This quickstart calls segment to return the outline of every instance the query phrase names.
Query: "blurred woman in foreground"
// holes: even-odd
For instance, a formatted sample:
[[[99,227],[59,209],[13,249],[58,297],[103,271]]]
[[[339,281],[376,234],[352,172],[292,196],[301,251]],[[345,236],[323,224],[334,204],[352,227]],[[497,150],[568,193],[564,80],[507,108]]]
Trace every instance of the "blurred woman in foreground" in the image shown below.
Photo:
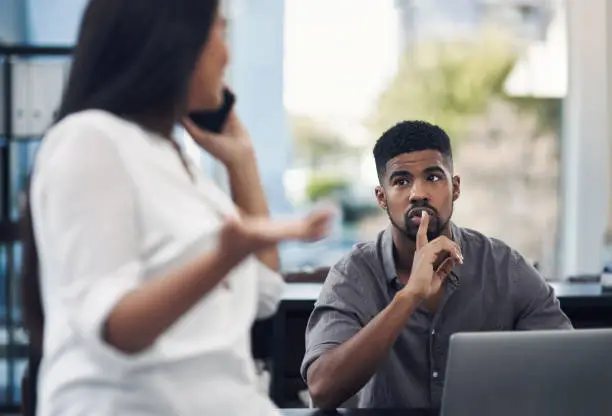
[[[37,415],[42,416],[247,415],[273,415],[278,413],[269,399],[257,391],[255,369],[250,350],[250,329],[256,317],[273,313],[283,286],[278,270],[277,243],[285,239],[316,240],[325,235],[330,216],[326,212],[315,213],[300,221],[270,221],[250,138],[234,113],[221,136],[200,130],[184,118],[189,111],[215,108],[221,105],[224,73],[229,54],[224,39],[225,24],[216,0],[91,0],[84,13],[70,76],[57,123],[47,132],[35,161],[25,218],[28,232],[24,237],[23,308],[32,343],[42,343]],[[183,157],[171,134],[176,123],[181,121],[198,144],[227,167],[232,191],[231,199]]]

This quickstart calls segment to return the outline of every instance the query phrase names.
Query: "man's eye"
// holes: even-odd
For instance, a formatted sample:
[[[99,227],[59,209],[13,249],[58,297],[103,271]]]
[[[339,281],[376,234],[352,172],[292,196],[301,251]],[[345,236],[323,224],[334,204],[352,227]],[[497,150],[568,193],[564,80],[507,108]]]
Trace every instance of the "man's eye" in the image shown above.
[[[428,177],[428,180],[432,182],[436,182],[440,180],[442,180],[441,179],[440,175],[434,174],[433,174]]]

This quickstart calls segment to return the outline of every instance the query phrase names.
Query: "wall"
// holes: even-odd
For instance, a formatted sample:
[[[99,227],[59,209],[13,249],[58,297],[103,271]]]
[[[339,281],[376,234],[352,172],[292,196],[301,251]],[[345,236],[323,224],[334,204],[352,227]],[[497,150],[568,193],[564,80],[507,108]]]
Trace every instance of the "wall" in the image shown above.
[[[608,182],[607,189],[608,191],[607,224],[605,240],[605,259],[608,268],[612,270],[612,82],[608,82],[606,91],[608,99],[607,118],[607,134],[608,158],[607,162],[608,166]],[[612,5],[607,3],[606,15],[608,16],[607,21],[608,23],[606,27],[607,31],[607,65],[608,70],[612,69]]]
[[[228,73],[229,82],[237,95],[237,111],[247,127],[254,141],[265,190],[273,213],[283,213],[291,210],[284,193],[283,176],[290,163],[291,141],[283,101],[284,74],[283,69],[284,43],[284,1],[274,0],[233,0],[228,15],[230,22],[230,40],[232,52],[231,63]]]
[[[608,157],[610,136],[609,113],[611,100],[609,75],[612,68],[608,62],[612,57],[612,49],[607,45],[612,24],[612,9],[607,0],[567,0],[568,14],[569,78],[568,95],[565,103],[564,124],[564,135],[562,145],[562,207],[560,274],[566,276],[581,274],[600,274],[604,260],[604,232],[606,227],[608,196],[611,187]]]
[[[20,0],[25,2],[26,6],[27,26],[27,38],[30,43],[37,44],[72,45],[76,38],[78,27],[83,9],[88,0]]]
[[[25,9],[23,4],[23,0],[0,0],[0,43],[19,43],[24,41],[26,36],[25,25]]]

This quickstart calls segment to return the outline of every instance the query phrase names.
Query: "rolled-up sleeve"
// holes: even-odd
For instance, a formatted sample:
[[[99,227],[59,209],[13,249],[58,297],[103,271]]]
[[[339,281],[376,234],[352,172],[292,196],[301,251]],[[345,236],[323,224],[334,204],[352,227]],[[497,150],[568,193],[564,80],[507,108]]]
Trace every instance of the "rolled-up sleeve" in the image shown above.
[[[33,218],[40,255],[47,267],[43,275],[49,298],[45,303],[50,307],[63,309],[73,333],[89,346],[90,351],[106,362],[128,361],[128,357],[106,344],[103,339],[103,329],[108,316],[120,299],[139,285],[143,268],[140,260],[138,219],[135,199],[136,191],[113,142],[102,131],[82,125],[53,132],[45,141],[38,156],[31,192]]]
[[[258,260],[255,260],[257,264],[257,284],[258,292],[257,319],[264,319],[270,317],[275,313],[280,302],[285,285],[284,279],[282,277],[279,273],[274,271]]]
[[[348,276],[350,268],[342,262],[340,266],[334,266],[330,270],[308,322],[306,330],[306,338],[305,354],[301,367],[301,374],[306,383],[308,369],[313,362],[323,354],[344,343],[364,327],[367,322],[366,318],[367,302],[368,297],[362,296],[362,289],[359,285],[359,276],[355,274]]]
[[[515,330],[524,330],[567,329],[572,329],[571,322],[561,309],[560,304],[551,286],[547,284],[538,272],[518,253],[513,253],[509,272],[513,286],[513,300],[515,307]]]

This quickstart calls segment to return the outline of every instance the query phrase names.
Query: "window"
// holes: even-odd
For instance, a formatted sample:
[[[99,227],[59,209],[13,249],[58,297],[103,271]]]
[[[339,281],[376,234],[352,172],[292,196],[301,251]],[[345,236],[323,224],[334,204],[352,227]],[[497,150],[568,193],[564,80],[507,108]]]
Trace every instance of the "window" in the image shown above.
[[[291,129],[293,159],[284,176],[286,194],[298,211],[323,202],[334,203],[342,214],[341,224],[329,240],[312,246],[295,245],[282,251],[285,268],[330,265],[358,241],[372,239],[388,222],[385,212],[376,205],[374,190],[377,180],[371,151],[375,141],[386,128],[403,119],[422,119],[439,124],[452,138],[456,171],[462,177],[462,195],[455,205],[453,219],[459,225],[476,229],[491,237],[497,237],[517,249],[538,266],[546,277],[554,279],[558,215],[560,138],[562,93],[533,98],[533,90],[548,80],[538,76],[543,67],[565,66],[564,56],[555,55],[556,45],[549,45],[550,53],[540,53],[541,59],[523,62],[534,41],[525,41],[523,22],[505,18],[503,14],[481,14],[478,1],[463,1],[465,7],[443,8],[442,2],[411,2],[355,0],[286,0],[285,5],[285,104]],[[565,36],[565,25],[561,8],[555,11],[559,17],[534,23],[533,19],[546,18],[549,14],[534,4],[529,24],[546,26],[547,41],[557,42]]]

